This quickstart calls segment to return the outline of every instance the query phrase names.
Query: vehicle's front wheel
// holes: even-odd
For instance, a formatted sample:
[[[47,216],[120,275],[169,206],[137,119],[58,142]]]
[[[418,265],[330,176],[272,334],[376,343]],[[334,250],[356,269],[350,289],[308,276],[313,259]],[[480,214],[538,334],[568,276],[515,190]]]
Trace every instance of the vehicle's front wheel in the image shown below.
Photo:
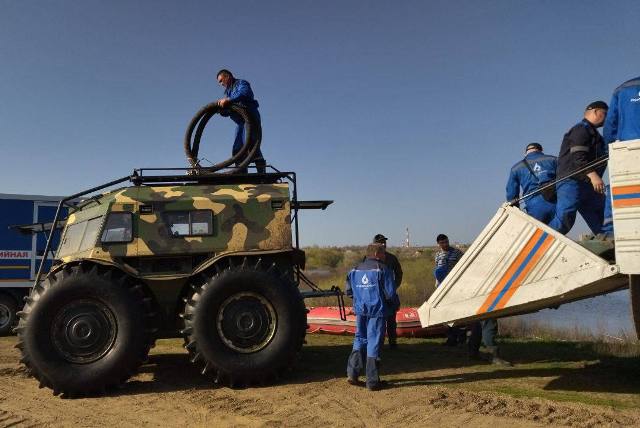
[[[191,355],[191,361],[201,366],[202,372],[220,383],[232,386],[241,386],[271,382],[292,365],[303,343],[306,330],[306,312],[302,298],[297,288],[288,280],[277,275],[275,269],[268,271],[245,265],[227,269],[212,277],[201,287],[197,288],[185,307],[185,345]]]
[[[55,394],[80,395],[102,392],[127,380],[146,358],[152,342],[151,332],[149,328],[150,308],[140,287],[124,274],[94,265],[76,265],[65,268],[50,276],[33,290],[23,310],[17,330],[23,362],[41,385],[51,388]]]

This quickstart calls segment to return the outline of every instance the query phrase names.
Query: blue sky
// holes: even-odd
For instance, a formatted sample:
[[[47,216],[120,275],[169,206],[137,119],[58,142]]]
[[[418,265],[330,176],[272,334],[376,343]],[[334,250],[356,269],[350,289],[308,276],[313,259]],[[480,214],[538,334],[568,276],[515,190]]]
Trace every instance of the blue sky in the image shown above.
[[[251,82],[263,117],[263,151],[268,161],[280,169],[298,172],[301,199],[335,199],[328,211],[301,213],[302,244],[335,245],[366,243],[376,233],[384,233],[398,246],[409,226],[414,243],[431,245],[440,231],[459,242],[471,242],[503,200],[508,169],[522,157],[526,142],[540,141],[548,153],[557,154],[563,134],[580,118],[585,105],[598,98],[607,101],[618,84],[639,74],[637,25],[640,18],[640,1],[560,1],[247,1],[242,3],[205,1],[0,1],[0,193],[68,194],[129,174],[135,167],[186,166],[181,140],[189,120],[201,106],[222,96],[214,75],[223,66]],[[209,126],[200,154],[211,160],[226,158],[232,143],[233,125],[219,118]]]

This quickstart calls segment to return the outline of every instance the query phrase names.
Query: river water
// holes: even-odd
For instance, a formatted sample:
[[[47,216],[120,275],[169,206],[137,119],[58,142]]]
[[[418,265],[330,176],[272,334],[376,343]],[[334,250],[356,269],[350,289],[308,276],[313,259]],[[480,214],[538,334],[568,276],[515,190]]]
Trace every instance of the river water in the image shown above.
[[[629,290],[621,290],[616,292],[563,305],[557,309],[546,309],[536,313],[519,316],[526,320],[532,320],[545,326],[564,330],[569,329],[574,329],[584,333],[588,333],[598,336],[607,335],[615,337],[636,337],[632,319],[629,294]]]

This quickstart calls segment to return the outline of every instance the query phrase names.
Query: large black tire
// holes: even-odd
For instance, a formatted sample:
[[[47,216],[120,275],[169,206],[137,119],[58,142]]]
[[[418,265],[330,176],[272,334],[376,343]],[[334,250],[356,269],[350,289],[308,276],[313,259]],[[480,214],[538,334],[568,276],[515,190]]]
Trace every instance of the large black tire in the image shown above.
[[[189,123],[184,139],[183,145],[188,162],[200,173],[222,173],[217,172],[229,166],[235,162],[237,166],[228,168],[224,173],[231,174],[239,172],[245,168],[254,158],[260,147],[262,136],[262,131],[260,121],[245,106],[240,103],[234,103],[222,109],[215,102],[206,105],[199,110]],[[245,121],[245,140],[241,149],[234,155],[230,158],[226,160],[207,167],[200,167],[198,160],[199,148],[202,135],[207,124],[214,115],[221,112],[232,113],[238,115]]]
[[[302,346],[306,330],[306,312],[302,297],[295,285],[285,275],[279,276],[274,266],[267,270],[260,269],[259,265],[249,266],[246,259],[242,266],[230,267],[213,276],[201,287],[195,286],[195,291],[186,304],[183,316],[185,323],[185,347],[189,350],[191,362],[199,365],[203,374],[208,376],[218,383],[234,387],[270,383],[277,379],[285,370],[290,368]]]
[[[630,292],[631,310],[635,329],[637,338],[640,339],[640,275],[629,275],[629,286]]]
[[[10,296],[0,293],[0,336],[4,336],[9,335],[12,331],[17,319],[16,313],[17,311],[17,304],[15,300]]]
[[[127,380],[147,357],[152,341],[150,299],[146,298],[142,287],[121,272],[90,264],[67,266],[60,271],[49,275],[47,279],[33,289],[23,310],[19,315],[21,319],[17,328],[19,339],[18,347],[22,353],[22,361],[34,377],[40,381],[40,386],[51,388],[55,395],[62,393],[68,396],[75,396],[100,393]]]

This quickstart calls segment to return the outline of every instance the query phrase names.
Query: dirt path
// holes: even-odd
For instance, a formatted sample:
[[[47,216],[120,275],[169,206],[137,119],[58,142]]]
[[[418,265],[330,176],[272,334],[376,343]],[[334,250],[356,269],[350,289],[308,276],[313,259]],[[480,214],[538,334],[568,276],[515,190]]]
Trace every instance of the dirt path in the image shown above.
[[[640,411],[633,410],[617,411],[600,406],[565,404],[539,399],[519,399],[489,392],[475,392],[459,387],[453,388],[407,379],[394,382],[395,387],[374,393],[346,384],[345,379],[332,377],[321,367],[315,367],[318,348],[311,347],[305,355],[310,362],[280,384],[268,387],[233,390],[213,387],[193,369],[176,341],[162,341],[139,374],[120,389],[105,397],[74,399],[55,398],[48,389],[39,389],[36,381],[28,377],[18,363],[18,352],[14,348],[15,338],[1,338],[0,343],[0,427],[45,426],[211,426],[329,426],[471,426],[475,427],[564,425],[579,426],[628,426],[640,424]],[[448,375],[455,375],[459,370],[449,368]],[[438,370],[437,377],[442,377],[448,371]]]

